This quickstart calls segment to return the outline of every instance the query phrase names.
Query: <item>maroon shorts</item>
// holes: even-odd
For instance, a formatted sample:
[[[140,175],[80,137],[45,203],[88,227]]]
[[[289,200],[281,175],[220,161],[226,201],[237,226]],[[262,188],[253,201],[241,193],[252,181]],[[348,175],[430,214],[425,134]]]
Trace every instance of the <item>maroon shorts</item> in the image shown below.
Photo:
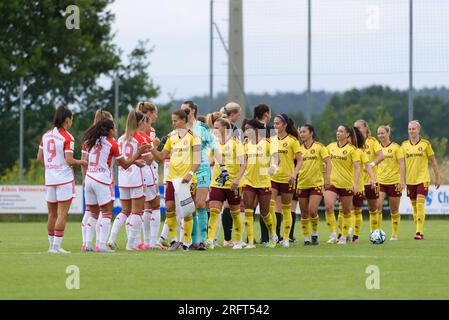
[[[349,196],[353,196],[353,191],[352,189],[336,188],[335,186],[331,185],[328,190],[329,191],[331,191],[337,194],[338,196],[343,197]]]
[[[234,191],[229,190],[231,189],[227,189],[212,187],[209,196],[209,201],[216,201],[223,202],[227,200],[230,205],[240,205],[242,189],[240,188],[239,188]]]
[[[366,199],[372,200],[380,198],[379,197],[379,192],[380,190],[379,185],[377,182],[374,189],[371,188],[371,185],[365,185],[365,195]]]
[[[272,189],[276,189],[279,193],[287,193],[291,194],[294,193],[294,185],[291,185],[287,183],[280,183],[272,181],[271,182],[271,187]]]
[[[402,195],[402,188],[401,184],[392,184],[388,185],[384,184],[380,184],[380,192],[386,193],[385,194],[389,197],[401,197]]]
[[[365,198],[365,196],[363,192],[357,192],[353,197],[353,206],[357,208],[359,208],[363,207],[363,202]]]
[[[243,191],[246,192],[250,192],[255,193],[259,196],[271,195],[271,190],[269,187],[265,188],[255,188],[251,186],[247,185],[243,187]]]
[[[165,201],[175,201],[175,190],[173,185],[171,181],[167,181],[166,183],[165,190]],[[191,194],[193,198],[194,196],[194,194],[192,192],[192,186],[191,189]],[[192,184],[193,186],[193,183]]]
[[[423,195],[421,196],[427,197],[429,187],[429,183],[420,183],[422,184],[414,185],[408,185],[407,183],[407,196],[411,199],[416,199],[418,195]]]
[[[323,194],[324,186],[320,186],[316,187],[307,189],[299,189],[297,190],[297,194],[298,198],[308,198],[313,195],[323,196]]]

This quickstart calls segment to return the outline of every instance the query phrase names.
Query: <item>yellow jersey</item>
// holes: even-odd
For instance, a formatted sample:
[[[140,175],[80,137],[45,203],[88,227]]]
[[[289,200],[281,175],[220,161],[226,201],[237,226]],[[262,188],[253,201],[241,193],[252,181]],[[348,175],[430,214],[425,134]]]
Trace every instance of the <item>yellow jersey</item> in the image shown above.
[[[352,145],[348,143],[341,147],[339,147],[337,142],[333,142],[327,146],[332,166],[331,175],[331,185],[337,188],[346,189],[352,189],[355,183],[354,178],[354,162],[360,162],[360,153],[355,151],[358,149]],[[359,176],[359,181],[361,178]]]
[[[430,178],[428,166],[429,157],[434,156],[434,152],[432,148],[431,144],[428,140],[424,139],[420,139],[414,146],[409,140],[403,142],[401,146],[403,151],[405,160],[406,178],[406,184],[413,185],[430,182]]]
[[[325,146],[315,140],[310,147],[306,148],[305,144],[300,145],[300,151],[302,155],[302,159],[303,163],[298,175],[298,189],[308,189],[324,185],[323,168],[323,160],[329,157],[328,151]]]
[[[390,144],[386,146],[382,146],[382,151],[384,155],[384,160],[377,165],[377,179],[379,183],[387,185],[397,184],[400,183],[400,171],[398,161],[400,159],[404,159],[404,154],[402,148],[398,144],[394,142],[390,142]]]
[[[223,158],[224,163],[229,175],[229,180],[226,181],[225,185],[219,186],[216,180],[221,174],[220,164],[216,161],[213,167],[213,172],[212,176],[211,187],[227,189],[230,189],[232,183],[236,178],[240,169],[241,165],[241,160],[244,156],[244,147],[242,143],[234,136],[227,141],[223,144],[217,142],[217,147]],[[243,179],[240,179],[239,184],[240,188],[243,184]]]
[[[374,138],[374,137],[370,136],[365,140],[365,153],[367,154],[369,162],[373,162],[375,160],[377,152],[382,151],[382,147],[378,141]],[[366,185],[370,185],[370,178],[368,174],[364,171],[360,171],[364,174],[360,176],[363,178],[365,186]],[[377,166],[373,167],[372,168],[372,169],[374,176],[376,182],[378,182],[377,174],[378,172]]]
[[[246,167],[245,174],[244,185],[248,185],[254,188],[271,188],[271,179],[268,170],[270,166],[271,162],[271,157],[275,152],[271,152],[270,139],[265,138],[262,139],[256,144],[249,140],[246,140],[244,144],[244,149],[246,161]]]
[[[171,181],[175,178],[182,178],[187,175],[192,168],[194,158],[193,155],[193,146],[200,146],[201,142],[198,136],[194,135],[192,131],[188,130],[186,134],[182,137],[179,136],[178,132],[175,130],[168,135],[167,141],[163,149],[170,152],[169,170],[168,175],[166,181]]]
[[[367,154],[364,149],[361,149],[357,148],[356,151],[358,154],[359,159],[360,157],[360,170],[361,174],[362,172],[367,176],[369,177],[369,174],[365,172],[364,173],[365,165],[370,162]],[[358,193],[364,193],[365,187],[365,181],[360,176],[358,186]]]
[[[272,181],[279,183],[288,183],[288,181],[295,168],[295,164],[296,154],[300,152],[300,144],[298,139],[291,135],[288,135],[282,139],[280,139],[277,137],[273,137],[270,139],[277,139],[277,150],[279,157],[279,163],[277,168],[275,172],[271,178]]]

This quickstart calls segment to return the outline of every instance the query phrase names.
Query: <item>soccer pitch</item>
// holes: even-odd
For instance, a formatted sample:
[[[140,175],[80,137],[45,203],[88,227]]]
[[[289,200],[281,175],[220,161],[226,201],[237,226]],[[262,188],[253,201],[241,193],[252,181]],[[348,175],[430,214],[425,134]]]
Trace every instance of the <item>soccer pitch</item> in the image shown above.
[[[40,222],[14,223],[0,222],[0,299],[234,299],[449,299],[449,232],[449,220],[427,220],[425,226],[425,241],[413,241],[414,228],[413,221],[402,219],[398,242],[388,241],[391,227],[389,220],[384,220],[384,229],[387,234],[387,241],[381,245],[372,245],[365,234],[358,244],[337,245],[324,243],[328,235],[324,221],[320,223],[321,245],[312,247],[303,247],[302,240],[287,249],[279,247],[271,249],[261,247],[251,250],[233,250],[229,248],[219,248],[203,252],[176,252],[158,251],[126,252],[122,250],[112,254],[80,252],[81,238],[80,223],[71,222],[67,226],[63,246],[72,253],[68,255],[55,255],[47,254],[46,224]],[[67,278],[72,275],[66,273],[67,267],[73,265],[79,268],[80,288],[69,290],[66,286]],[[375,283],[372,277],[376,275],[371,266],[378,269],[379,289],[367,289]],[[123,229],[118,242],[122,249],[125,244],[125,233]],[[368,232],[368,222],[364,221],[363,231]],[[300,227],[297,222],[295,232],[298,238]]]

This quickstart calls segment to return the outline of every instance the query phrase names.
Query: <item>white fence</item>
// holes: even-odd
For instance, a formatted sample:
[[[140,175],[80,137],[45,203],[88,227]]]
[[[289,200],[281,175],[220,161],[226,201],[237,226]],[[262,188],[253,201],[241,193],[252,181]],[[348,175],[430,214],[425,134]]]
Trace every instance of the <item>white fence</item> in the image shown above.
[[[0,187],[0,214],[47,214],[47,209],[45,198],[45,186],[29,186],[5,185]],[[449,215],[449,185],[443,185],[437,191],[434,186],[430,187],[428,196],[426,200],[426,214],[433,215]],[[76,186],[76,192],[77,196],[73,201],[71,206],[70,213],[75,214],[81,214],[83,211],[83,191],[81,186]],[[412,209],[410,201],[406,195],[406,191],[404,191],[401,201],[400,210],[400,214],[412,214]],[[116,192],[117,199],[115,204],[114,213],[119,210],[118,192]],[[164,212],[164,203],[162,200],[161,205],[162,212]],[[163,187],[161,186],[160,190],[163,200]]]

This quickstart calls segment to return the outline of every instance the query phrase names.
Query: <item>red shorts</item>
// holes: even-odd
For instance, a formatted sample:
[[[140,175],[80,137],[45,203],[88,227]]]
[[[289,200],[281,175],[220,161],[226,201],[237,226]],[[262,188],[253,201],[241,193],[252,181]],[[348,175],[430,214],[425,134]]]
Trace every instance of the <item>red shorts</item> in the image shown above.
[[[166,183],[165,196],[165,201],[175,201],[175,190],[173,185],[171,181],[167,181]],[[191,194],[193,198],[194,196],[194,194],[192,192],[192,186],[191,189]]]
[[[229,189],[220,188],[212,187],[209,196],[209,201],[216,201],[223,202],[227,200],[230,205],[240,205],[242,189],[240,188],[239,188],[234,191],[232,191]]]
[[[294,185],[291,185],[287,183],[280,183],[272,181],[271,182],[271,188],[276,190],[280,193],[290,193],[288,194],[294,193]]]
[[[429,183],[420,183],[422,184],[414,185],[408,185],[407,183],[407,196],[411,199],[416,199],[418,195],[423,195],[421,196],[427,197],[429,187]]]
[[[316,187],[307,189],[298,189],[297,192],[298,198],[308,198],[313,195],[315,195],[322,196],[323,194],[324,186],[320,186]]]
[[[353,197],[353,206],[357,208],[362,208],[363,206],[363,202],[365,198],[365,196],[363,192],[357,192]]]
[[[379,189],[380,191],[379,185],[377,182],[374,189],[371,188],[371,185],[365,185],[365,195],[366,199],[372,200],[380,198],[379,197]]]
[[[337,194],[338,196],[343,197],[349,196],[353,196],[353,191],[352,189],[336,188],[335,186],[331,185],[328,190],[329,191],[331,191]]]
[[[391,185],[380,184],[380,192],[386,193],[385,194],[389,197],[401,197],[402,195],[402,188],[401,184],[389,184]]]
[[[271,190],[269,187],[263,188],[255,188],[251,186],[247,185],[243,187],[243,191],[246,192],[250,192],[255,193],[259,196],[271,195]]]

